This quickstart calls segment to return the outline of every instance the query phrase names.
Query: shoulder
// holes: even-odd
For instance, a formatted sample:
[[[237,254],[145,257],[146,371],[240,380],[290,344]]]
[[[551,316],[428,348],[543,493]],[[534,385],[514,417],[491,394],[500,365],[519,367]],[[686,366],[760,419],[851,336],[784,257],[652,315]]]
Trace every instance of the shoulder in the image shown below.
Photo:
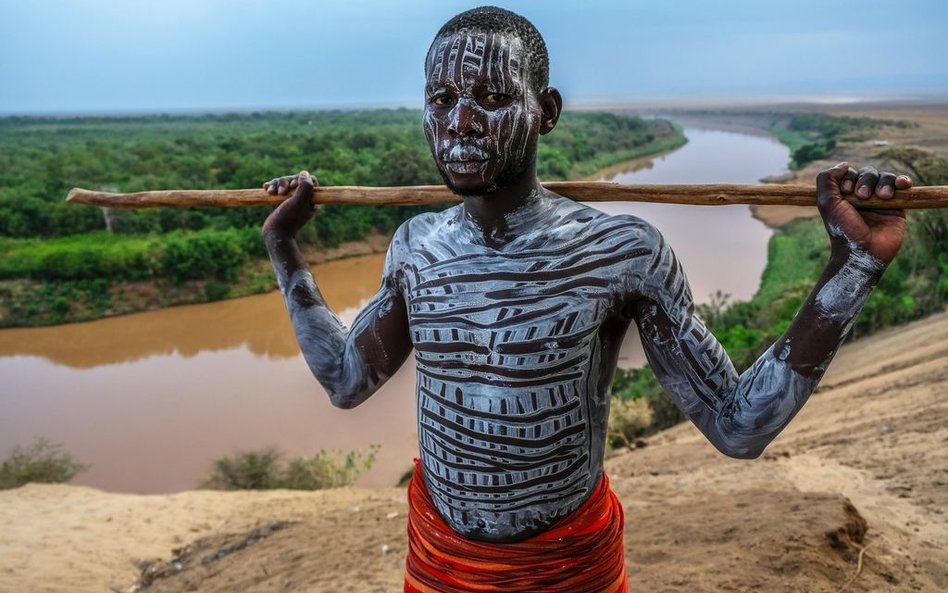
[[[410,243],[416,243],[435,236],[439,236],[451,230],[457,221],[461,208],[460,204],[441,211],[421,213],[411,218],[401,225],[396,234],[400,232],[404,234],[404,239]]]
[[[594,233],[600,235],[606,234],[615,240],[632,241],[640,247],[655,250],[665,247],[665,242],[659,230],[653,225],[647,221],[634,215],[628,214],[610,215],[589,207],[589,209],[600,214],[591,223],[590,230]]]
[[[460,206],[455,206],[442,211],[420,213],[403,222],[396,230],[393,235],[388,250],[388,258],[392,264],[396,265],[409,261],[413,251],[423,247],[432,240],[449,232],[456,222]]]

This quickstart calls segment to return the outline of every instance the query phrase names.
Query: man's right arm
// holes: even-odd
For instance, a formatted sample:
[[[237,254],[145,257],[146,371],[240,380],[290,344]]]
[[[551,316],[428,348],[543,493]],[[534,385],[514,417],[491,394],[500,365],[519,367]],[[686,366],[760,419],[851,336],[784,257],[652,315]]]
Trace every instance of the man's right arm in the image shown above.
[[[312,373],[326,390],[333,405],[343,408],[351,408],[363,402],[388,380],[405,361],[412,348],[408,326],[406,308],[395,279],[395,255],[391,246],[386,259],[382,284],[378,292],[356,318],[349,330],[325,302],[296,243],[295,234],[313,216],[312,199],[315,180],[304,171],[299,176],[282,187],[266,184],[271,193],[295,186],[295,194],[276,208],[263,225],[263,237],[302,353]]]

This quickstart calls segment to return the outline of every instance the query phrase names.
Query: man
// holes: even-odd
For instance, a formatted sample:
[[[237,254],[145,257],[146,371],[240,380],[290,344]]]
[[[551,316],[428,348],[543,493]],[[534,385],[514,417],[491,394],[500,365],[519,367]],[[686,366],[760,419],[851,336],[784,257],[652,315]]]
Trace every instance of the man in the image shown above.
[[[610,216],[542,189],[536,175],[537,140],[555,127],[563,103],[557,89],[548,86],[548,57],[542,38],[528,21],[503,9],[485,7],[462,13],[444,25],[433,41],[426,59],[424,132],[444,181],[464,202],[443,212],[419,215],[399,227],[389,247],[381,289],[347,330],[324,301],[292,237],[311,218],[314,179],[306,172],[265,183],[270,193],[296,193],[269,216],[262,230],[304,358],[336,406],[348,408],[362,403],[393,375],[414,348],[416,352],[420,463],[411,487],[406,591],[625,591],[621,510],[602,471],[611,384],[621,341],[631,321],[637,323],[650,364],[670,396],[719,450],[732,457],[756,458],[805,403],[888,262],[895,256],[904,235],[904,212],[857,212],[841,195],[888,198],[911,180],[866,168],[857,173],[843,163],[818,175],[818,203],[832,242],[831,262],[789,329],[751,368],[739,376],[719,343],[696,316],[688,284],[671,249],[651,225],[633,216]]]

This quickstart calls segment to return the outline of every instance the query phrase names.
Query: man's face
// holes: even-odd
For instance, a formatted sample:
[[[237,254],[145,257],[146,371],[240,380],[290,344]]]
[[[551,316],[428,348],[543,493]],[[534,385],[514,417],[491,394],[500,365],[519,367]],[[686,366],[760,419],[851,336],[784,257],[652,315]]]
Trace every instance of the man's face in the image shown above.
[[[519,38],[512,34],[463,31],[436,39],[427,59],[426,101],[423,121],[425,134],[437,165],[448,187],[462,195],[480,195],[503,187],[533,164],[539,131],[540,111],[536,93],[531,89],[523,47]]]

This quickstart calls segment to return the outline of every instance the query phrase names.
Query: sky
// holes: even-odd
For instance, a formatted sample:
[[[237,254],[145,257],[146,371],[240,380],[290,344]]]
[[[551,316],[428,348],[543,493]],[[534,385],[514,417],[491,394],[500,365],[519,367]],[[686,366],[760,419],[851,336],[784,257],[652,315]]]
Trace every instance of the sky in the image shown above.
[[[448,18],[481,2],[440,1],[192,0],[0,0],[0,113],[156,112],[422,105],[424,55],[435,32]],[[551,57],[551,84],[560,89],[568,105],[612,102],[797,97],[825,100],[948,94],[948,3],[943,0],[719,0],[623,0],[540,0],[497,3],[531,19],[546,39]]]

